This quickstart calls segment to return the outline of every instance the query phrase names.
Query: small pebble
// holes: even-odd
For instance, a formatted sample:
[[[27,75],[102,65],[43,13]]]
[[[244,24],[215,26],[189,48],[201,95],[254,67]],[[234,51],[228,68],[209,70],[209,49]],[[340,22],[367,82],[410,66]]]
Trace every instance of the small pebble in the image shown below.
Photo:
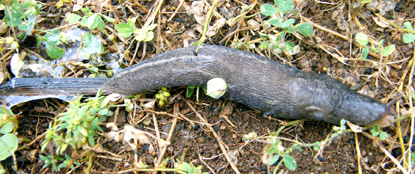
[[[394,156],[396,158],[402,155],[402,151],[401,151],[400,147],[396,147],[398,148],[394,148],[391,153],[393,157]]]
[[[198,144],[204,144],[205,142],[205,138],[203,137],[198,137],[197,140]]]
[[[217,132],[218,132],[219,129],[217,125],[213,125],[212,127],[216,133]]]

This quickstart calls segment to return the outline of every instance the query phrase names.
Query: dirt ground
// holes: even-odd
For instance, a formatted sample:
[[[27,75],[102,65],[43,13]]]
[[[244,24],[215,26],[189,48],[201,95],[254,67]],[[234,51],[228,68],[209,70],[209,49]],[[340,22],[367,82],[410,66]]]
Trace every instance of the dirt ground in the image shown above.
[[[412,106],[410,95],[413,86],[407,86],[411,67],[408,61],[414,57],[414,44],[405,44],[402,40],[403,32],[390,25],[380,26],[376,20],[383,9],[370,9],[368,5],[353,8],[355,1],[294,1],[299,13],[292,17],[299,21],[308,19],[314,23],[314,34],[310,37],[289,35],[286,39],[300,45],[301,50],[298,54],[290,56],[282,54],[277,56],[257,48],[248,50],[302,70],[327,74],[340,80],[351,87],[360,87],[358,91],[387,103],[392,100],[400,91],[403,95],[396,107],[399,112],[408,111]],[[195,113],[200,114],[216,132],[236,167],[242,173],[272,173],[276,166],[267,166],[262,162],[263,150],[266,145],[265,141],[252,141],[247,144],[242,139],[244,135],[253,132],[259,137],[264,137],[277,130],[291,120],[280,120],[263,117],[264,114],[237,103],[233,103],[225,99],[214,100],[201,93],[197,103],[195,95],[188,99],[182,99],[162,107],[156,105],[152,110],[139,110],[129,113],[123,107],[113,108],[117,116],[115,121],[114,116],[101,125],[104,131],[100,136],[112,130],[104,125],[114,121],[120,130],[129,125],[167,140],[170,129],[174,126],[170,142],[163,157],[167,168],[172,168],[177,159],[197,166],[202,165],[203,172],[220,173],[235,173],[222,151],[217,138]],[[297,167],[294,171],[288,170],[282,163],[276,173],[358,173],[359,165],[364,173],[388,173],[401,172],[385,153],[383,147],[398,159],[402,159],[401,146],[399,136],[405,144],[410,135],[411,124],[405,119],[399,126],[395,125],[381,129],[389,134],[388,140],[382,141],[371,136],[369,130],[364,134],[346,133],[334,139],[319,152],[310,147],[303,147],[302,151],[294,150],[289,154],[295,159]],[[125,62],[134,63],[147,59],[158,53],[192,44],[200,38],[201,34],[197,29],[201,26],[193,16],[186,13],[192,1],[187,1],[181,6],[179,0],[164,1],[160,14],[154,19],[158,25],[154,33],[154,40],[140,44],[135,57],[136,42],[131,46],[130,52],[126,52]],[[28,102],[13,108],[13,112],[20,116],[18,134],[26,140],[19,144],[20,149],[15,154],[19,173],[52,173],[51,167],[42,168],[43,163],[38,156],[52,153],[40,151],[42,138],[36,139],[45,132],[55,116],[64,111],[67,103],[56,99],[46,99]],[[90,152],[93,159],[92,165],[86,159],[72,172],[81,173],[86,172],[89,164],[92,173],[150,173],[151,171],[134,171],[135,166],[141,161],[152,169],[161,154],[162,145],[153,138],[150,144],[138,144],[134,150],[126,142],[117,142],[109,138],[102,136],[97,139],[97,146]],[[258,31],[265,31],[262,26],[256,31],[248,21],[251,19],[261,24],[264,17],[258,13],[261,1],[247,15],[234,26],[225,25],[204,43],[234,47],[238,43],[246,43],[259,38]],[[332,135],[333,124],[315,121],[304,121],[298,125],[285,127],[279,135],[283,140],[283,147],[289,147],[296,141],[306,144],[323,141]],[[108,14],[120,22],[126,22],[128,17],[138,16],[136,26],[143,26],[148,16],[144,9],[154,9],[157,1],[122,1],[114,0],[102,9],[102,14]],[[384,39],[386,45],[396,44],[396,51],[390,56],[380,59],[378,54],[369,55],[368,61],[360,60],[358,45],[352,38],[357,32],[364,32],[376,40]],[[63,17],[72,10],[72,5],[68,3],[60,9],[55,9],[56,2],[42,1],[44,5],[41,10],[45,19],[37,24],[38,28],[51,29],[64,24]],[[386,11],[382,17],[401,27],[404,21],[415,22],[415,1],[396,0],[394,9]],[[242,4],[249,5],[255,1],[226,1],[219,3],[211,23],[212,26],[219,16],[225,16],[223,9],[227,9],[232,18],[241,14]],[[146,100],[154,98],[154,94],[150,93],[135,101],[141,108]],[[172,96],[184,95],[186,87],[169,89]],[[126,49],[133,40],[120,42],[119,49]],[[177,110],[184,118],[174,119],[174,105],[178,106]],[[11,171],[12,162],[10,158],[1,163]],[[106,53],[118,53],[111,45],[106,45]],[[89,5],[93,9],[98,12],[98,5]],[[87,149],[78,150],[79,155]],[[108,28],[113,28],[113,24],[107,24]],[[358,153],[362,157],[358,164]],[[201,14],[206,15],[208,7]],[[403,84],[403,91],[397,90]],[[35,48],[33,52],[42,52]],[[384,62],[383,66],[379,66],[379,62]],[[190,106],[194,107],[197,112],[193,111]],[[27,147],[28,142],[34,142]],[[403,134],[398,134],[399,129]]]

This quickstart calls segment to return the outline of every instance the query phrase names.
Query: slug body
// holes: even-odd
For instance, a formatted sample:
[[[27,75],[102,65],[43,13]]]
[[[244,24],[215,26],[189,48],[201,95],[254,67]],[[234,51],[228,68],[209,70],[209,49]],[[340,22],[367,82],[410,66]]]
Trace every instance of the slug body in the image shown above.
[[[159,54],[148,60],[143,61],[120,72],[110,79],[95,79],[89,88],[84,86],[77,88],[77,83],[87,84],[88,79],[81,80],[77,79],[67,80],[71,83],[65,83],[65,79],[61,79],[59,90],[65,94],[85,94],[100,88],[107,93],[136,94],[141,92],[157,90],[162,87],[169,87],[193,85],[204,86],[211,78],[221,78],[226,81],[228,88],[225,94],[226,98],[264,112],[268,115],[280,118],[295,119],[304,119],[318,120],[338,124],[342,118],[360,125],[367,125],[389,115],[387,107],[379,101],[352,91],[348,87],[337,80],[325,75],[302,71],[265,58],[258,55],[226,47],[209,45],[202,45],[197,55],[194,54],[195,47],[180,48]],[[58,86],[53,84],[55,79],[46,79],[43,88],[39,89],[30,85],[19,85],[14,78],[13,85],[6,83],[0,87],[0,93],[4,95],[20,93],[14,91],[21,89],[28,91],[37,91],[30,94],[45,92],[51,86]]]

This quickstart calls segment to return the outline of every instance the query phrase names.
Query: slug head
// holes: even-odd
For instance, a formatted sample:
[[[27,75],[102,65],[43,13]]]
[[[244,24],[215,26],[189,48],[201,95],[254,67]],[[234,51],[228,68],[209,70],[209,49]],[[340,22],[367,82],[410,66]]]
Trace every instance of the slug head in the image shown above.
[[[306,77],[298,78],[290,84],[294,98],[293,100],[298,104],[299,115],[302,115],[303,118],[328,122],[336,124],[339,124],[341,119],[347,120],[354,124],[363,126],[370,125],[372,126],[377,125],[384,127],[391,125],[395,115],[388,106],[379,101],[364,95],[359,94],[350,89],[339,81],[322,75],[305,74]]]
[[[356,93],[350,95],[344,96],[337,110],[333,111],[335,115],[344,117],[344,119],[348,120],[355,124],[367,126],[368,125],[373,126],[378,125],[382,127],[386,127],[392,125],[393,120],[396,114],[394,114],[390,107],[387,106],[379,101],[369,97]]]
[[[305,107],[304,112],[307,116],[312,118],[310,119],[320,120],[333,123],[335,124],[339,124],[341,119],[344,119],[356,124],[363,126],[374,126],[378,125],[382,127],[386,127],[392,125],[394,119],[396,114],[386,105],[376,100],[360,94],[355,93],[351,93],[343,97],[336,102],[332,100],[332,105],[321,105],[317,106],[318,104],[313,105]]]

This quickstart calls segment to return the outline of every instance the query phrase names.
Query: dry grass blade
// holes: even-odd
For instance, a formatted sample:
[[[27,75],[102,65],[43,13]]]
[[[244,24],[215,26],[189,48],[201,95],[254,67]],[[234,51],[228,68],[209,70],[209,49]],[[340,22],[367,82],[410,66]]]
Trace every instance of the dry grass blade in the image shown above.
[[[236,166],[232,161],[231,157],[229,156],[228,152],[225,148],[222,141],[220,140],[221,138],[219,136],[212,127],[197,111],[191,104],[188,100],[185,100],[186,103],[192,110],[196,115],[208,128],[214,136],[218,142],[219,146],[221,149],[226,159],[231,166],[235,173],[240,174],[240,172]]]
[[[174,105],[174,110],[173,112],[176,117],[173,118],[173,122],[171,128],[170,128],[168,136],[166,140],[167,143],[170,144],[173,133],[178,119],[177,116],[179,112],[179,105],[180,104],[176,103]],[[166,145],[165,145],[160,148],[162,148],[160,154],[159,152],[159,156],[157,160],[156,166],[160,166],[161,163],[164,157],[164,155],[166,151],[168,146]]]

